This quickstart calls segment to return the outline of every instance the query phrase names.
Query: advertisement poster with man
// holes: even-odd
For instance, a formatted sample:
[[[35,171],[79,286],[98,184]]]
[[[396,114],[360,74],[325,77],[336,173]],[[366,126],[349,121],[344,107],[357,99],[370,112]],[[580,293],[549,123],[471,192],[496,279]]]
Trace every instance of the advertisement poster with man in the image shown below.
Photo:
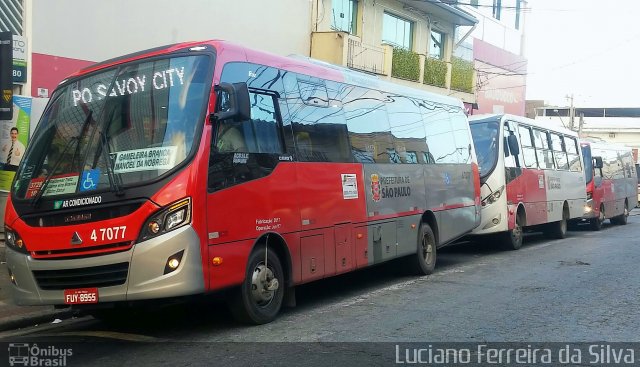
[[[13,95],[13,119],[6,121],[0,121],[0,190],[4,190],[9,191],[16,170],[24,155],[29,138],[31,109],[32,105],[32,99],[28,97],[19,96]]]

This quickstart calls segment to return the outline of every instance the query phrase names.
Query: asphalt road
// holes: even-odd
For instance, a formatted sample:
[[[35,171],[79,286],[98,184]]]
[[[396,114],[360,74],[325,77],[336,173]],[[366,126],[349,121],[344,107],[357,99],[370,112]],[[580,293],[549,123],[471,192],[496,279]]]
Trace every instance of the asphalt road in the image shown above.
[[[640,319],[640,285],[638,274],[640,255],[640,214],[635,209],[626,226],[606,226],[600,233],[584,229],[571,231],[565,240],[549,240],[538,234],[528,234],[520,251],[502,252],[490,243],[464,243],[441,250],[435,275],[423,277],[407,276],[393,263],[302,286],[297,291],[298,307],[284,310],[276,321],[266,325],[249,327],[236,324],[221,303],[209,299],[156,312],[146,312],[119,326],[108,325],[88,317],[84,317],[0,334],[0,343],[37,343],[41,346],[60,346],[71,345],[74,353],[66,361],[67,365],[223,365],[387,365],[394,362],[394,343],[481,342],[640,342],[637,326]],[[0,362],[6,357],[1,349]]]

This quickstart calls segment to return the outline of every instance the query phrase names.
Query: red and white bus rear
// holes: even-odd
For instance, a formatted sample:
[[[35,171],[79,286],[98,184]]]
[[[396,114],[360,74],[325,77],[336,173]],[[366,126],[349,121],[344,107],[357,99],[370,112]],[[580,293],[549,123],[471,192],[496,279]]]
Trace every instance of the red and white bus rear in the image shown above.
[[[587,198],[583,220],[588,221],[593,230],[600,230],[604,221],[608,218],[612,224],[626,225],[630,209],[636,206],[638,195],[638,181],[631,148],[602,142],[596,142],[584,140],[580,143],[584,161]]]
[[[134,301],[171,298],[227,290],[232,312],[241,320],[259,324],[273,320],[284,302],[293,299],[295,286],[405,256],[412,270],[426,275],[434,270],[437,248],[471,232],[480,222],[480,187],[473,144],[462,103],[457,99],[394,85],[366,75],[309,61],[276,56],[219,41],[178,44],[130,55],[84,69],[61,83],[53,94],[17,174],[6,210],[7,258],[14,297],[19,304],[72,304],[78,307],[125,306]]]
[[[473,235],[496,235],[505,249],[520,249],[522,242],[524,229],[535,227],[554,238],[565,238],[568,221],[581,218],[585,204],[584,177],[580,150],[576,133],[569,130],[542,125],[533,120],[513,115],[480,115],[470,118],[470,126],[476,150],[480,172],[482,207],[482,223],[473,231]]]

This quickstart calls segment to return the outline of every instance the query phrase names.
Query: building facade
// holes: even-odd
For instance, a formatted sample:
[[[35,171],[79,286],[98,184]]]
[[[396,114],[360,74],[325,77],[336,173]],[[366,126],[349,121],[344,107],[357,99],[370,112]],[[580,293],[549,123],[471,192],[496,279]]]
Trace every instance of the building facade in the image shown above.
[[[465,5],[458,5],[479,20],[466,43],[471,44],[465,48],[472,49],[476,79],[476,90],[477,108],[472,113],[508,113],[521,116],[525,116],[527,59],[525,55],[525,16],[528,5],[525,0],[465,0]]]
[[[636,163],[640,163],[638,160],[638,152],[640,149],[640,108],[586,107],[577,107],[572,110],[570,107],[562,107],[545,106],[534,109],[536,113],[535,119],[545,121],[552,124],[564,126],[578,132],[581,138],[587,138],[626,146],[632,148]]]

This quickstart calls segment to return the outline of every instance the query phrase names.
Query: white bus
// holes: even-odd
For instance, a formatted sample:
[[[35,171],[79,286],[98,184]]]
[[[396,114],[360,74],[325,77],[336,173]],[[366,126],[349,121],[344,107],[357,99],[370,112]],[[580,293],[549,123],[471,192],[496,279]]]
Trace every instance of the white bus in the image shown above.
[[[568,220],[578,220],[582,217],[586,200],[585,179],[577,134],[567,129],[543,125],[531,119],[512,115],[477,115],[469,120],[476,151],[480,173],[482,206],[481,225],[473,231],[474,235],[496,235],[505,249],[517,250],[522,246],[523,230],[534,226],[553,238],[565,238]]]

